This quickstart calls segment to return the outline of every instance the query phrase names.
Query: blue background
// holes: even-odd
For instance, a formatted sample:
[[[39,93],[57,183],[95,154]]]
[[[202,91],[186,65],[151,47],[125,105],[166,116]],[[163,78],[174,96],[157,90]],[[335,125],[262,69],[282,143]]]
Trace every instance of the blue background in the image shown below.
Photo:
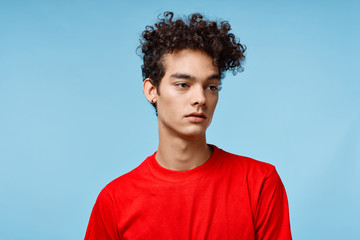
[[[172,10],[180,16],[199,11],[211,18],[230,21],[234,32],[248,48],[245,71],[235,76],[229,72],[224,80],[219,102],[212,124],[208,131],[208,141],[230,152],[252,157],[275,165],[286,187],[289,200],[292,231],[294,239],[356,239],[360,234],[360,180],[360,80],[359,76],[360,36],[360,4],[356,1],[181,1],[74,1],[0,1],[0,239],[83,239],[92,207],[100,190],[111,180],[133,169],[157,149],[157,123],[154,111],[143,95],[140,57],[135,54],[140,35],[146,25],[154,23],[157,15],[166,10]]]

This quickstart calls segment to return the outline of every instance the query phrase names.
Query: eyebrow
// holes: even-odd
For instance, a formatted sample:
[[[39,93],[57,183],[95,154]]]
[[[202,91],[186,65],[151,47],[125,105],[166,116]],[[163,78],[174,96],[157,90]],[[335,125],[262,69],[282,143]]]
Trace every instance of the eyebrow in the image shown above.
[[[184,79],[188,79],[193,80],[195,79],[195,77],[187,74],[179,73],[175,73],[169,76],[172,78]],[[217,80],[221,80],[221,78],[220,74],[214,74],[210,76],[206,79],[209,80],[213,80],[213,79]]]

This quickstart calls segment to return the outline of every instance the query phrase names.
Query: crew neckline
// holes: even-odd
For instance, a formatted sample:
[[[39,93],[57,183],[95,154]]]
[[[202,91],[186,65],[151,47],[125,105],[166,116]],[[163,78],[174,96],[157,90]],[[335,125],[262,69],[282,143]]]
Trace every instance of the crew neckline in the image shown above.
[[[194,168],[189,170],[182,171],[172,170],[162,167],[157,161],[155,157],[157,151],[152,155],[148,157],[148,164],[151,171],[155,176],[160,178],[164,180],[173,181],[183,181],[195,178],[202,176],[212,169],[219,161],[218,154],[219,156],[220,149],[218,148],[214,145],[208,144],[213,150],[213,151],[209,159],[205,162],[197,167]]]

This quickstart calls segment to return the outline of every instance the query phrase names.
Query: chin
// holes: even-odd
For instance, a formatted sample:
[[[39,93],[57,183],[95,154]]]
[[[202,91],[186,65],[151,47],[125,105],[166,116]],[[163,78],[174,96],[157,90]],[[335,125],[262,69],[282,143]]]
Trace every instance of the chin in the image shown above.
[[[186,131],[182,132],[181,136],[182,135],[185,137],[183,138],[193,139],[200,138],[204,136],[205,136],[206,128],[205,130],[203,129],[197,129],[199,130],[194,130]]]

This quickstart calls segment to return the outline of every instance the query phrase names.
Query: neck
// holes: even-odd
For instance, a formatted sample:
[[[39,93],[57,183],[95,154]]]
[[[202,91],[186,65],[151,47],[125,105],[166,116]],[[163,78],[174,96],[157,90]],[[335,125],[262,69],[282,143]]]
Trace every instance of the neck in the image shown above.
[[[182,171],[189,170],[197,167],[201,165],[207,161],[210,157],[212,153],[212,149],[207,144],[205,135],[198,138],[190,139],[179,137],[169,137],[163,136],[159,132],[159,143],[158,150],[155,156],[158,163],[163,167],[171,170]]]

